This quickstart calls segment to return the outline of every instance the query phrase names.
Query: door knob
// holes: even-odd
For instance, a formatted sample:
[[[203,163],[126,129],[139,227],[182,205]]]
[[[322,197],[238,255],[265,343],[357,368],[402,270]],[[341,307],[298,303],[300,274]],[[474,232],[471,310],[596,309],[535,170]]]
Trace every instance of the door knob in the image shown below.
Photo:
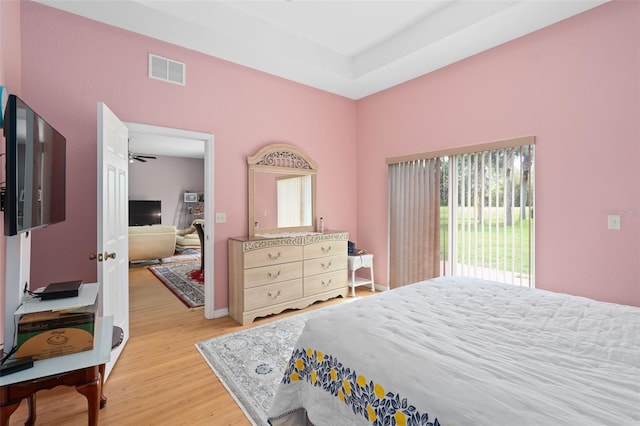
[[[105,260],[112,259],[116,259],[116,254],[115,252],[111,253],[105,252],[104,255]]]

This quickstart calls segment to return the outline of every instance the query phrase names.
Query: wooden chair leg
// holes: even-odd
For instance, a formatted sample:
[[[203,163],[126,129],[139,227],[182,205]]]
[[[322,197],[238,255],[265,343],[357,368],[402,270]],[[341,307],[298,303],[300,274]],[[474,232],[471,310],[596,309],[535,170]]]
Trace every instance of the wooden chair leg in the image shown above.
[[[20,401],[9,403],[3,400],[2,403],[3,405],[0,406],[0,425],[4,426],[8,426],[10,417],[18,408],[20,404]]]
[[[104,384],[105,368],[105,364],[101,364],[99,367],[100,379],[100,403],[99,408],[101,409],[105,407],[107,403],[107,398],[104,394],[103,388]]]
[[[34,391],[34,393],[30,395],[27,399],[27,403],[28,415],[27,419],[25,421],[25,426],[33,426],[35,425],[36,417],[36,394]]]
[[[85,396],[87,400],[88,406],[88,426],[97,426],[98,424],[101,388],[100,383],[100,376],[95,381],[81,385],[75,387],[77,391]]]

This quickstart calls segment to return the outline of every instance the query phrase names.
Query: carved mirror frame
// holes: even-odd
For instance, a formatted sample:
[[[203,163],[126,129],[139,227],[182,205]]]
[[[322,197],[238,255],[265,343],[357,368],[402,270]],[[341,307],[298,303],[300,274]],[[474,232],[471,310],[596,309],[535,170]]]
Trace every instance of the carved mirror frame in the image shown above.
[[[247,158],[248,168],[248,229],[249,237],[254,237],[258,234],[273,234],[291,232],[316,232],[316,214],[317,210],[316,195],[316,178],[318,167],[316,162],[311,159],[304,151],[295,145],[283,143],[276,143],[265,146],[254,155]],[[266,228],[258,227],[255,209],[255,181],[257,172],[262,173],[287,174],[298,176],[311,176],[311,224],[307,226]]]

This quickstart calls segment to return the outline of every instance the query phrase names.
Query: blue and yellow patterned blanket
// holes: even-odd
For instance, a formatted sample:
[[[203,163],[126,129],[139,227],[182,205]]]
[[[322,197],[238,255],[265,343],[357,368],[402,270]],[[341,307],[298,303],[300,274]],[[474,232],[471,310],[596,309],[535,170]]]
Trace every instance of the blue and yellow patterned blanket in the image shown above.
[[[639,398],[640,358],[637,348],[637,338],[640,334],[640,308],[593,301],[578,297],[466,278],[442,277],[329,308],[323,314],[309,319],[295,347],[270,410],[270,425],[437,425],[640,424]]]

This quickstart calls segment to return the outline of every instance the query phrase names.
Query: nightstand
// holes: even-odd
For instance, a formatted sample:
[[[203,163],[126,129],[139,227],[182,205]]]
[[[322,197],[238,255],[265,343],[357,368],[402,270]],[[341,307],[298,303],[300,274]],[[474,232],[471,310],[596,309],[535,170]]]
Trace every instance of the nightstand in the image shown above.
[[[352,255],[348,255],[348,268],[351,273],[351,279],[349,283],[351,290],[352,297],[355,297],[355,287],[358,286],[370,284],[371,286],[371,291],[375,291],[373,264],[373,254],[366,253],[368,254]],[[361,268],[369,268],[370,278],[356,277],[355,272]]]

